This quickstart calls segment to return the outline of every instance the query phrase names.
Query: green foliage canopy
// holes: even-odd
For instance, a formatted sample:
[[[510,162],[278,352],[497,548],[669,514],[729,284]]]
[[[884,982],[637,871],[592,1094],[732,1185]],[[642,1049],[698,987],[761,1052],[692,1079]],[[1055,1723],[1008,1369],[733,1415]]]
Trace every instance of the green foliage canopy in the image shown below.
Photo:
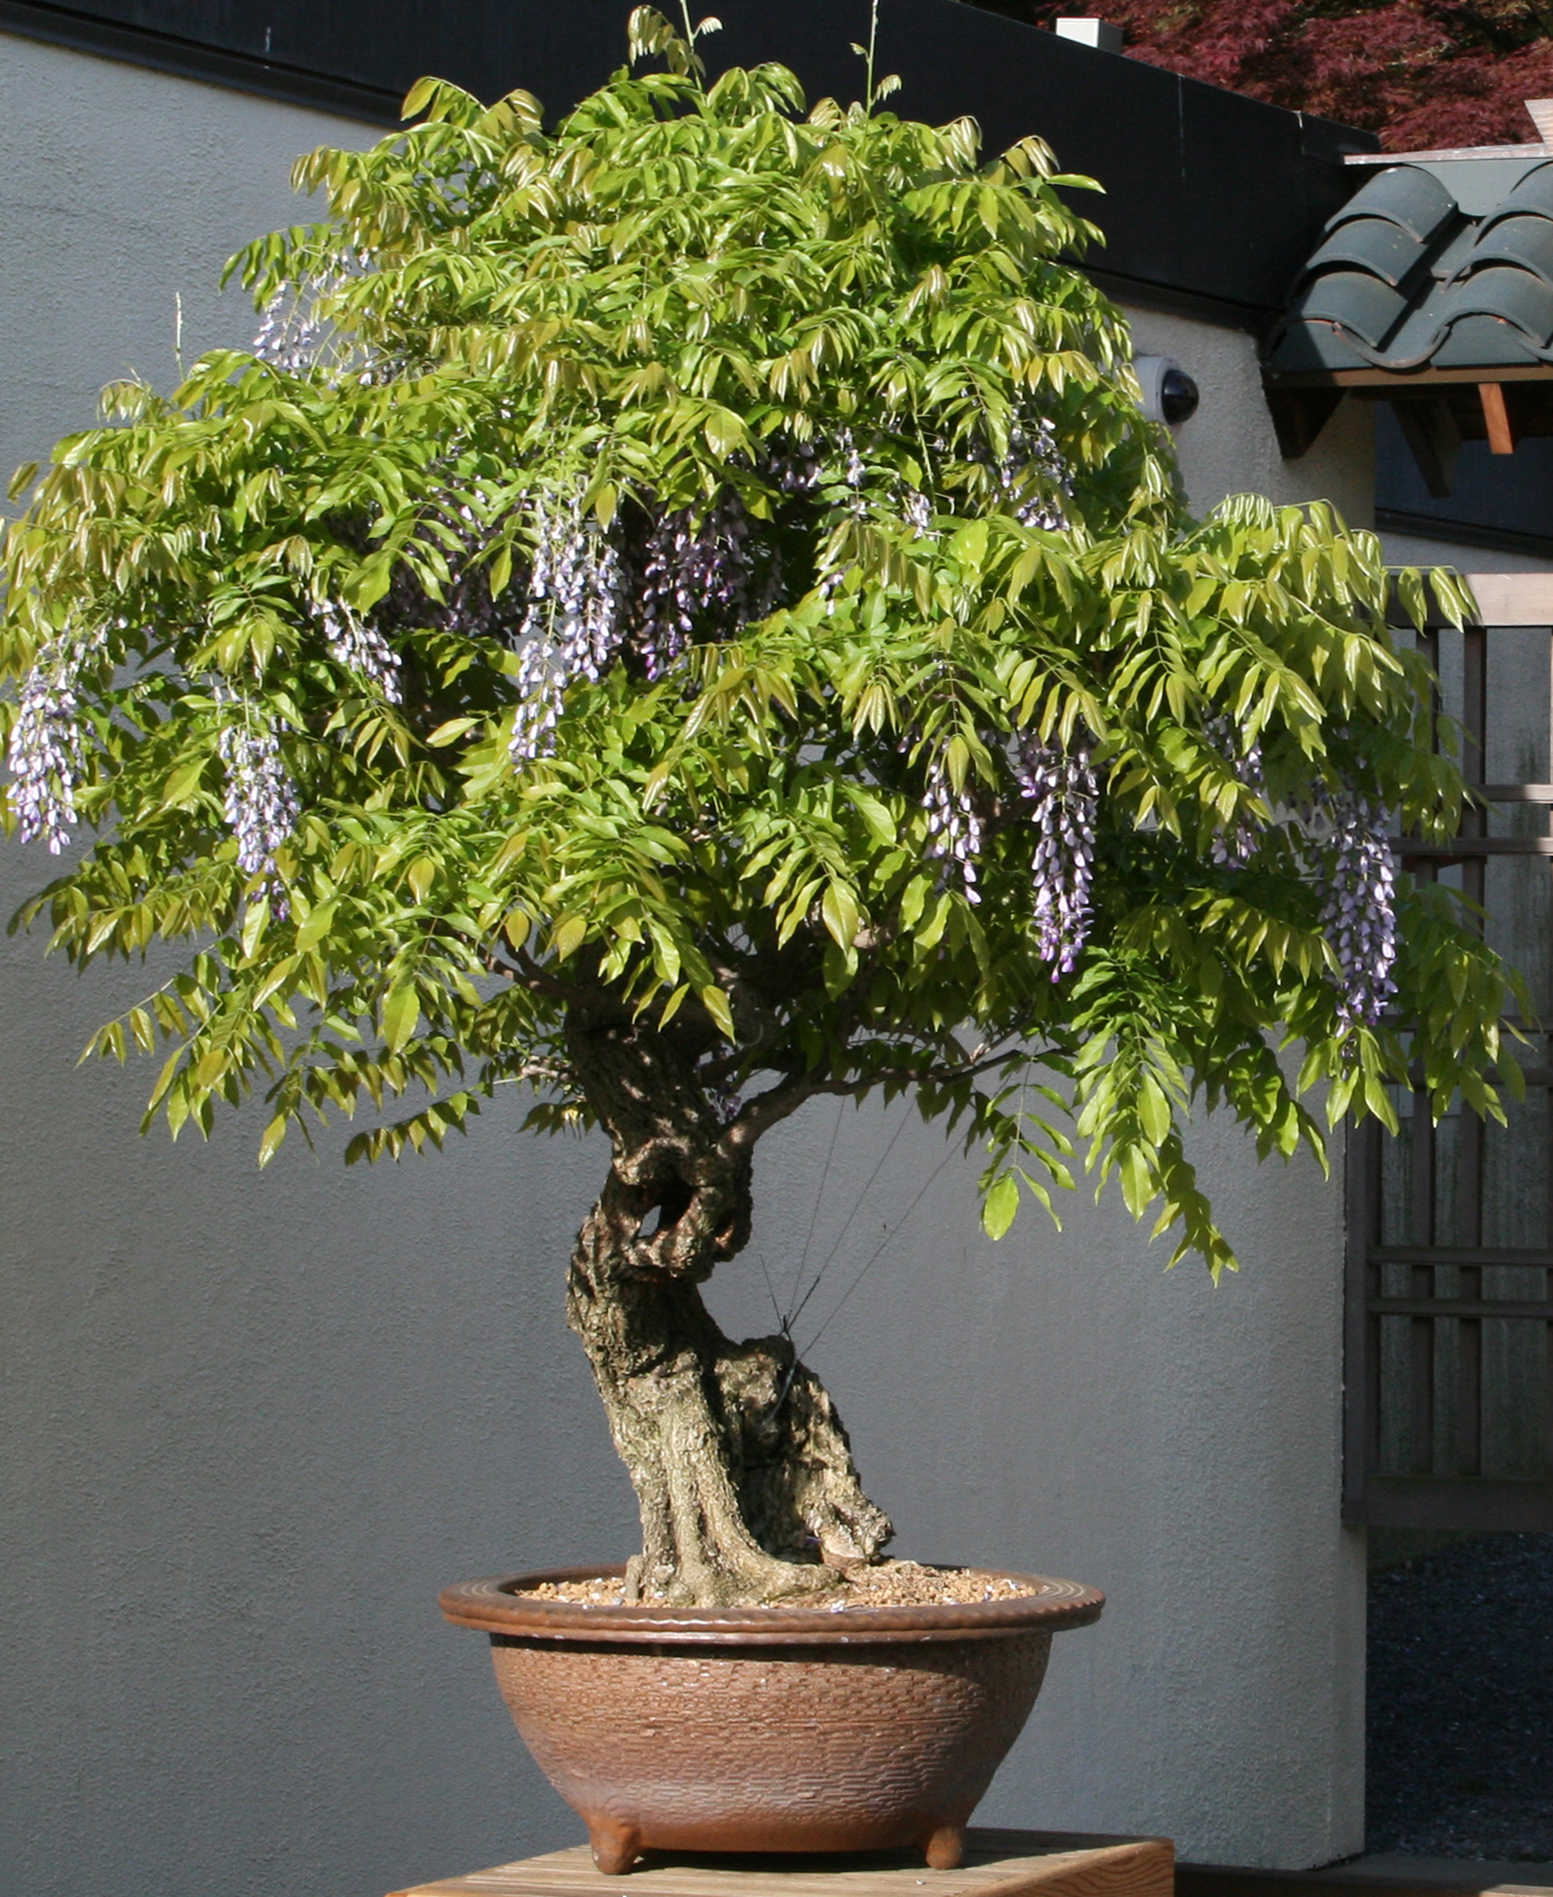
[[[532,1084],[539,1127],[587,1121],[565,1038],[578,1013],[614,1010],[674,1036],[738,1137],[752,1137],[812,1093],[904,1093],[990,1147],[985,1222],[1000,1234],[1021,1197],[1068,1181],[1073,1144],[1215,1267],[1232,1261],[1188,1164],[1181,1129],[1194,1094],[1252,1128],[1263,1154],[1322,1142],[1299,1092],[1323,1085],[1330,1111],[1390,1115],[1386,1086],[1419,1067],[1439,1112],[1455,1093],[1492,1112],[1505,974],[1448,891],[1398,881],[1396,994],[1383,1022],[1354,1011],[1329,916],[1340,841],[1325,814],[1356,796],[1433,836],[1454,830],[1462,784],[1433,746],[1425,671],[1388,636],[1379,545],[1329,512],[1239,497],[1195,522],[1177,490],[1166,433],[1142,419],[1125,323],[1069,259],[1092,238],[1035,138],[984,164],[970,122],[930,128],[865,104],[806,108],[793,75],[775,65],[705,80],[692,46],[647,8],[632,17],[635,63],[551,130],[521,91],[491,106],[429,81],[407,103],[422,121],[364,153],[322,150],[299,163],[298,184],[328,190],[327,220],[263,239],[234,262],[267,314],[265,350],[207,354],[169,397],[135,383],[108,390],[106,425],[62,443],[8,537],[0,670],[20,691],[1,711],[16,767],[9,822],[58,831],[73,814],[98,840],[28,906],[77,964],[182,943],[180,971],[97,1038],[105,1054],[171,1043],[147,1116],[202,1126],[257,1088],[271,1104],[262,1156],[311,1114],[379,1108],[352,1158],[440,1144],[502,1083]],[[1080,934],[1059,956],[1038,918],[1031,757],[1094,787],[1066,866],[1093,830]],[[654,648],[641,599],[674,547],[744,574],[740,586],[657,581],[676,631]],[[610,625],[580,641],[549,563],[583,560]],[[1295,1087],[1277,1045],[1301,1050]]]

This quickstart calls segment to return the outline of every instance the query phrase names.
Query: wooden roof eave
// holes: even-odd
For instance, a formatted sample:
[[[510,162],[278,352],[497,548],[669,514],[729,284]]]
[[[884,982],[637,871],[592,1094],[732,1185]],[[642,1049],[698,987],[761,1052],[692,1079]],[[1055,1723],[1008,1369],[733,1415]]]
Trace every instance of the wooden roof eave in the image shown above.
[[[1374,368],[1263,373],[1264,392],[1284,460],[1300,459],[1311,449],[1344,398],[1389,402],[1428,491],[1438,499],[1451,495],[1457,456],[1463,439],[1486,440],[1493,455],[1511,455],[1522,437],[1553,435],[1553,363],[1549,364],[1395,370]]]
[[[1324,369],[1281,372],[1263,369],[1263,382],[1266,389],[1369,389],[1402,393],[1407,388],[1456,386],[1476,388],[1486,383],[1553,382],[1553,363],[1543,364],[1503,364],[1441,369],[1427,364],[1408,369],[1369,367],[1358,369]]]

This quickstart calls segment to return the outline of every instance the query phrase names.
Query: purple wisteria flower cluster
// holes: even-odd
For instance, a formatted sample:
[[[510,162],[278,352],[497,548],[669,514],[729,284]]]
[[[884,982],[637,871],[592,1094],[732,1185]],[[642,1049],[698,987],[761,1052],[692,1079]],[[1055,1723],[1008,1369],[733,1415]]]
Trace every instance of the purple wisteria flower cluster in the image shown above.
[[[1053,982],[1072,971],[1088,933],[1095,855],[1098,785],[1087,745],[1069,749],[1027,736],[1019,740],[1017,770],[1021,789],[1032,807],[1028,816],[1037,838],[1032,866],[1039,957],[1053,964]]]
[[[755,561],[749,517],[736,494],[720,498],[699,520],[690,508],[660,514],[649,531],[644,549],[638,599],[642,660],[649,679],[658,679],[683,652],[699,621],[709,618],[723,630],[731,630],[751,617],[763,617],[774,602],[776,575],[770,576],[760,601],[754,598]]]
[[[528,763],[550,753],[566,687],[578,679],[596,681],[619,649],[624,634],[624,591],[620,555],[594,517],[585,517],[579,497],[565,504],[542,498],[535,512],[536,540],[527,593],[527,610],[520,632],[519,702],[513,720],[509,749],[516,764]]]
[[[237,716],[223,726],[217,744],[226,773],[223,804],[226,823],[238,843],[237,863],[246,876],[263,878],[275,914],[284,915],[286,907],[275,872],[275,854],[295,830],[299,814],[299,795],[283,760],[276,723],[245,699],[236,700]],[[231,704],[231,695],[223,688],[217,692],[218,701]]]
[[[647,513],[646,533],[604,530],[579,500],[541,500],[535,509],[535,547],[527,589],[525,614],[514,641],[521,652],[518,707],[512,729],[510,752],[519,765],[550,753],[566,689],[579,678],[595,682],[624,648],[633,651],[650,681],[662,678],[696,638],[733,636],[743,624],[769,615],[783,593],[780,551],[759,534],[738,494],[730,491],[704,509],[684,508]],[[785,494],[806,493],[817,479],[813,452],[771,461],[770,471]]]
[[[771,477],[782,492],[789,495],[810,494],[818,487],[821,476],[820,454],[817,446],[813,441],[794,444],[773,455],[769,463]]]
[[[927,814],[927,847],[929,854],[958,870],[966,901],[974,906],[981,900],[977,884],[977,863],[982,849],[983,825],[971,799],[969,783],[957,792],[943,754],[938,755],[929,766],[923,803]]]
[[[8,747],[8,765],[14,777],[9,792],[22,841],[44,840],[50,853],[58,855],[70,841],[70,828],[77,820],[75,792],[86,765],[85,740],[80,720],[79,685],[83,668],[101,647],[106,630],[99,628],[83,636],[63,637],[43,650],[23,684]]]
[[[851,428],[845,428],[840,431],[838,442],[841,454],[845,457],[844,478],[848,487],[858,492],[864,487],[866,479],[866,465]]]
[[[1340,1019],[1349,1027],[1376,1025],[1397,988],[1390,974],[1397,958],[1398,934],[1395,907],[1395,878],[1386,811],[1371,799],[1349,788],[1328,796],[1323,810],[1331,825],[1331,871],[1320,923],[1338,962]]]
[[[296,286],[281,286],[265,304],[252,352],[265,362],[291,375],[305,375],[316,367],[332,335],[332,326],[320,312],[321,304],[364,268],[367,260],[356,252],[347,252]]]
[[[331,658],[378,690],[390,704],[399,704],[402,699],[399,658],[380,631],[364,621],[349,606],[325,602],[319,610],[319,621]]]
[[[1265,778],[1260,740],[1246,741],[1244,733],[1229,717],[1221,714],[1205,721],[1204,734],[1217,752],[1226,760],[1237,783],[1259,795],[1265,788]],[[1249,818],[1241,817],[1228,834],[1217,832],[1212,841],[1212,861],[1219,866],[1244,866],[1254,856],[1261,840],[1261,827]]]
[[[1052,532],[1063,532],[1069,524],[1062,508],[1049,491],[1045,494],[1030,492],[1030,474],[1041,476],[1047,488],[1066,493],[1071,491],[1071,481],[1067,467],[1057,447],[1054,428],[1049,419],[1042,418],[1025,425],[1016,423],[1009,432],[1009,452],[994,468],[1003,495],[1014,502],[1013,515],[1022,525]]]

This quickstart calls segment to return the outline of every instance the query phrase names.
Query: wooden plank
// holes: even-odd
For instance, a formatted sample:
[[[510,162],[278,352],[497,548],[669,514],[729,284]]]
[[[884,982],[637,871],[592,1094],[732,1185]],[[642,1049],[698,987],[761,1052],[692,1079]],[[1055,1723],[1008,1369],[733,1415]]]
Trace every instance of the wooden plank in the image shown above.
[[[1465,571],[1461,575],[1478,606],[1475,622],[1492,631],[1536,630],[1546,632],[1553,624],[1553,572],[1517,572]],[[1397,630],[1412,630],[1412,624],[1393,586],[1388,604],[1388,623]],[[1432,597],[1428,601],[1427,628],[1434,632],[1450,625]]]
[[[1503,383],[1483,382],[1477,386],[1482,409],[1487,439],[1491,454],[1498,456],[1512,456],[1517,445],[1518,431],[1510,409]]]
[[[1445,1528],[1477,1532],[1547,1532],[1553,1529],[1553,1480],[1512,1477],[1369,1474],[1362,1510],[1362,1523],[1371,1526],[1432,1529]],[[1211,1897],[1205,1890],[1197,1897]]]
[[[1441,368],[1425,365],[1413,369],[1361,368],[1290,371],[1263,370],[1264,390],[1335,388],[1354,390],[1369,399],[1388,399],[1411,388],[1429,386],[1469,391],[1489,380],[1498,383],[1546,383],[1553,379],[1553,368],[1545,364]]]
[[[1553,1322],[1553,1300],[1506,1300],[1500,1301],[1441,1296],[1430,1298],[1379,1297],[1367,1301],[1366,1308],[1371,1315],[1440,1318],[1478,1318],[1489,1317],[1519,1320]]]
[[[1388,840],[1394,852],[1405,859],[1440,859],[1447,862],[1463,861],[1486,856],[1553,856],[1553,836],[1514,836],[1510,837],[1459,837],[1443,841],[1394,836]]]
[[[1469,572],[1464,576],[1480,611],[1481,623],[1491,628],[1553,627],[1553,573],[1521,572]]]
[[[1467,1860],[1423,1878],[1393,1872],[1369,1871],[1359,1866],[1312,1872],[1289,1872],[1183,1863],[1177,1867],[1177,1897],[1303,1897],[1381,1897],[1500,1897],[1511,1897],[1511,1893],[1540,1893],[1549,1887],[1502,1882],[1502,1867],[1494,1867],[1490,1876]]]
[[[777,1857],[648,1852],[626,1882],[598,1872],[585,1845],[391,1893],[390,1897],[765,1897],[997,1897],[1174,1897],[1174,1856],[1169,1840],[974,1830],[968,1833],[965,1863],[955,1871],[930,1871],[916,1851]]]
[[[1553,1268],[1553,1249],[1498,1247],[1424,1247],[1405,1245],[1372,1245],[1367,1254],[1371,1262],[1428,1265],[1448,1264],[1476,1266],[1521,1266]]]

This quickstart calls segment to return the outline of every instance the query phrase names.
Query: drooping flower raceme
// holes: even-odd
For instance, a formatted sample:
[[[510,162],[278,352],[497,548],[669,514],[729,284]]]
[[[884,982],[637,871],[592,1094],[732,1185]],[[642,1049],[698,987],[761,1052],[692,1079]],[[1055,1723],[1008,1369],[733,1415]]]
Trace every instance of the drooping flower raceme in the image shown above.
[[[85,740],[80,722],[79,683],[83,668],[102,646],[104,628],[80,636],[63,636],[42,651],[23,684],[8,749],[8,764],[14,776],[9,795],[23,841],[44,840],[50,853],[58,855],[70,840],[70,827],[78,820],[74,793],[86,766]]]
[[[363,268],[366,261],[358,252],[342,252],[324,269],[304,279],[300,285],[279,288],[265,306],[253,347],[254,355],[273,366],[293,375],[304,375],[316,367],[331,334],[331,324],[320,314],[320,306]]]
[[[342,604],[324,603],[319,611],[319,621],[331,656],[335,661],[377,688],[390,703],[399,704],[402,699],[399,658],[380,631],[365,622],[350,608]]]
[[[980,902],[976,868],[982,847],[983,826],[970,797],[968,784],[957,792],[944,756],[938,755],[929,766],[923,803],[927,814],[927,847],[931,855],[957,867],[966,901],[974,905]]]
[[[283,914],[285,905],[275,873],[275,854],[295,829],[299,813],[298,793],[284,762],[274,721],[246,700],[236,700],[236,714],[221,730],[217,746],[225,768],[224,815],[238,846],[238,865],[247,876],[265,878],[273,909]],[[216,696],[230,705],[230,696],[223,688]]]
[[[1263,791],[1265,783],[1261,745],[1257,739],[1247,743],[1243,732],[1226,716],[1219,715],[1205,722],[1205,734],[1212,745],[1225,759],[1237,782],[1258,795]],[[1212,860],[1218,866],[1243,866],[1254,856],[1261,840],[1261,827],[1243,816],[1228,834],[1217,832],[1212,841]]]
[[[1055,430],[1049,419],[1042,418],[1026,427],[1017,423],[1009,432],[1009,453],[996,465],[995,472],[1005,497],[1014,501],[1014,517],[1024,526],[1055,532],[1065,531],[1068,524],[1064,510],[1052,494],[1029,493],[1027,482],[1031,469],[1037,471],[1049,485],[1064,493],[1072,491],[1069,472],[1056,445]]]
[[[522,650],[518,678],[520,698],[514,717],[510,741],[511,756],[520,765],[549,753],[567,686],[578,680],[596,681],[620,647],[624,631],[622,571],[618,552],[593,516],[584,518],[580,497],[564,504],[542,499],[536,510],[536,543],[528,590],[528,607],[519,635]]]
[[[730,633],[750,616],[764,616],[770,604],[755,605],[750,594],[754,568],[749,517],[735,494],[720,499],[698,519],[691,509],[669,511],[655,520],[646,540],[639,597],[643,662],[649,678],[657,679],[682,654],[700,618]]]
[[[1072,971],[1088,933],[1099,786],[1085,746],[1070,750],[1025,736],[1018,744],[1018,774],[1023,794],[1030,802],[1029,820],[1037,836],[1032,866],[1039,957],[1053,964],[1053,981]]]
[[[1346,789],[1327,798],[1324,811],[1331,823],[1332,865],[1320,923],[1338,961],[1339,1017],[1350,1026],[1375,1026],[1397,987],[1390,976],[1397,957],[1395,878],[1385,810],[1369,798]]]

